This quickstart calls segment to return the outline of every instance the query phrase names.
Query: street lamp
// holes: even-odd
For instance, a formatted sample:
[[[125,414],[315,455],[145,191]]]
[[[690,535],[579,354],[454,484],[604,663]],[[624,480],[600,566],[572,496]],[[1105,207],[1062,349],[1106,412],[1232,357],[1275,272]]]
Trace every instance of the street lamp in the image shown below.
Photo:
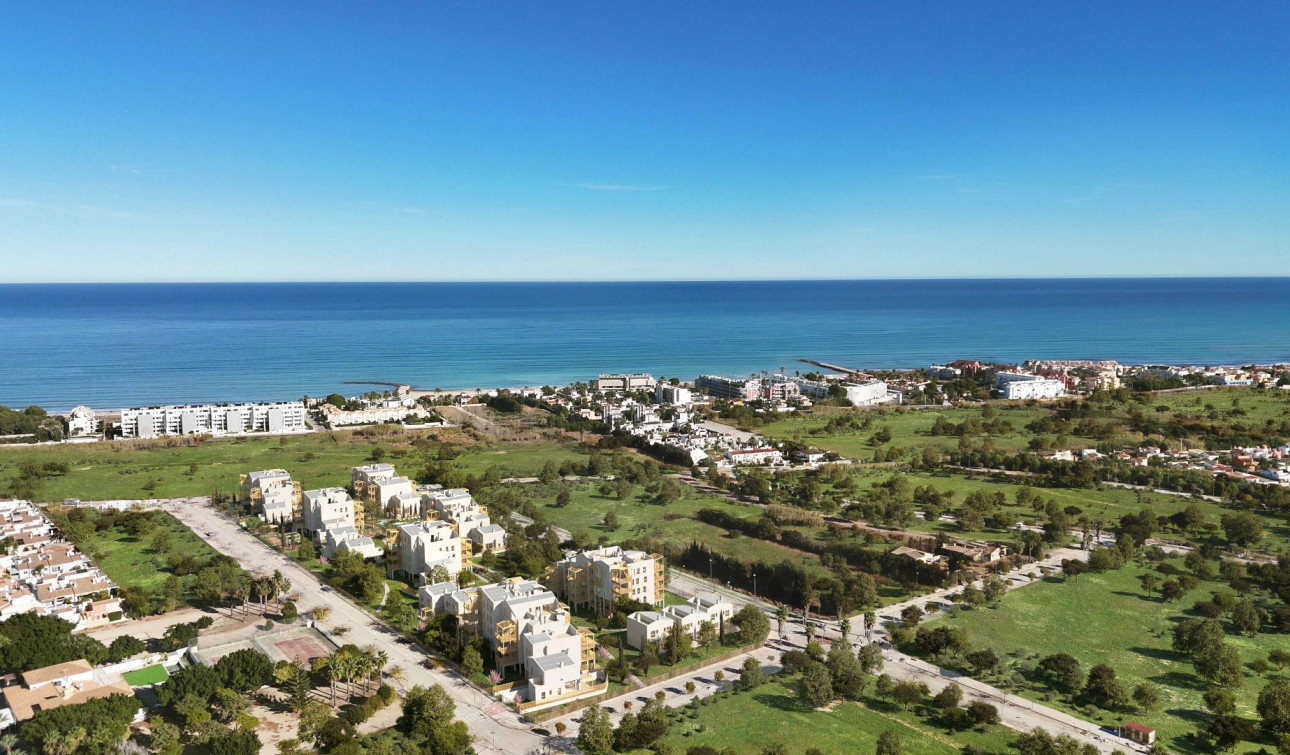
[[[753,590],[754,598],[758,597],[757,596],[757,576],[755,571],[752,572],[753,586]]]
[[[710,568],[709,574],[710,582],[713,577],[713,566],[714,558],[710,554],[709,563]]]

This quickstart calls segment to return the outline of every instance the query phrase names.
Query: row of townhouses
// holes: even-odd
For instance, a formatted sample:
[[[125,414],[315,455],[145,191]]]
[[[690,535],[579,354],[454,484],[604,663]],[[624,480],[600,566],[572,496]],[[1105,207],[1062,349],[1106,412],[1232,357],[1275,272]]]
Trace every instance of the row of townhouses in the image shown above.
[[[0,621],[25,612],[58,616],[80,629],[96,627],[121,619],[121,603],[116,586],[89,558],[59,536],[52,522],[31,502],[20,500],[0,501],[0,540],[10,544],[0,559]]]

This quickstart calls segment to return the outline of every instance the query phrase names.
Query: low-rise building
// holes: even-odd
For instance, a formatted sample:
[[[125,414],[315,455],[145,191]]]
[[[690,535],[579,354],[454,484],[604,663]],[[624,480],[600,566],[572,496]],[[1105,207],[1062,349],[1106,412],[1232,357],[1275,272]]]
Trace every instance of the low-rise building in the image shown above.
[[[703,390],[713,397],[730,400],[751,401],[759,398],[761,387],[761,381],[756,379],[742,378],[735,378],[713,375],[703,375],[696,379],[694,384],[697,389]]]
[[[84,658],[24,672],[0,690],[5,706],[0,712],[0,728],[30,720],[38,711],[49,710],[67,705],[74,705],[119,694],[133,697],[133,689],[123,681],[107,683],[97,680],[92,666]],[[135,720],[141,720],[144,712],[142,707]]]
[[[691,404],[693,400],[692,391],[688,388],[682,386],[665,383],[659,383],[656,390],[656,400],[659,404],[668,405],[686,405]]]
[[[312,538],[318,544],[322,544],[328,530],[342,527],[356,528],[357,524],[355,502],[345,489],[334,487],[303,492],[302,519],[302,526],[305,536]]]
[[[734,605],[718,597],[708,598],[695,596],[689,599],[683,604],[668,606],[660,610],[638,611],[628,615],[626,622],[626,636],[629,647],[640,649],[647,642],[660,642],[674,625],[679,625],[682,631],[692,638],[697,638],[704,622],[710,623],[720,631],[734,614]]]
[[[338,553],[345,552],[357,553],[365,559],[380,559],[384,554],[383,550],[376,544],[372,538],[363,536],[353,526],[339,526],[326,529],[321,548],[321,556],[330,559]]]
[[[351,471],[351,487],[355,497],[365,500],[378,501],[375,497],[375,483],[380,481],[399,477],[393,464],[383,463],[374,463],[369,465],[354,467]],[[387,501],[379,501],[383,504]]]
[[[782,454],[779,450],[771,448],[745,448],[743,449],[733,449],[726,451],[725,456],[731,465],[737,466],[758,465],[772,465],[782,463],[783,459]]]
[[[620,600],[627,599],[654,606],[662,605],[665,586],[663,556],[636,550],[626,550],[619,546],[608,546],[599,549],[567,552],[565,558],[552,566],[548,571],[546,583],[557,595],[568,601],[573,608],[589,608],[602,616],[612,615]]]
[[[93,409],[85,406],[76,406],[67,416],[68,434],[70,438],[98,435],[98,424],[96,415]]]
[[[1009,372],[1000,372],[995,375],[995,388],[1006,399],[1015,400],[1056,398],[1065,395],[1065,385],[1061,380],[1023,373]]]

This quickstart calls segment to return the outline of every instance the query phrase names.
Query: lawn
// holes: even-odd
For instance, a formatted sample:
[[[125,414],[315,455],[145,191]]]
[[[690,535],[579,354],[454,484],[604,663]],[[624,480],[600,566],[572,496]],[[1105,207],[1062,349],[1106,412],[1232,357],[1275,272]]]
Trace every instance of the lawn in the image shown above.
[[[679,752],[696,745],[709,745],[719,749],[729,747],[740,753],[754,753],[769,744],[784,744],[792,755],[800,755],[810,746],[830,755],[873,752],[879,735],[886,730],[895,730],[901,738],[905,755],[951,755],[970,743],[995,753],[1005,751],[1014,733],[997,725],[984,731],[960,732],[952,735],[922,721],[912,713],[899,711],[883,703],[873,702],[877,709],[851,702],[838,703],[825,710],[812,710],[799,703],[796,691],[772,680],[752,691],[717,698],[694,711],[684,710],[665,739]]]
[[[1061,651],[1074,656],[1085,670],[1101,662],[1112,666],[1127,690],[1146,680],[1162,687],[1163,705],[1154,712],[1115,715],[1103,712],[1089,720],[1112,726],[1127,718],[1154,727],[1165,745],[1178,752],[1198,752],[1204,749],[1191,734],[1205,717],[1202,697],[1204,686],[1188,660],[1171,651],[1172,630],[1176,622],[1188,617],[1185,609],[1226,585],[1208,581],[1175,603],[1167,603],[1158,597],[1145,595],[1138,578],[1147,570],[1132,564],[1118,571],[1099,574],[1088,573],[1071,578],[1058,577],[1008,593],[998,608],[966,611],[935,620],[934,624],[948,623],[965,629],[973,648],[991,648],[1014,665]],[[1286,635],[1235,636],[1229,633],[1228,642],[1238,649],[1246,663],[1265,658],[1270,649],[1287,647]],[[995,675],[990,681],[1007,685],[1017,693],[1089,719],[1084,711],[1040,687],[1014,683]],[[1239,715],[1254,718],[1255,698],[1265,682],[1249,673],[1236,695]],[[1257,746],[1246,742],[1237,752],[1256,750]]]
[[[123,674],[123,678],[127,684],[133,687],[138,687],[147,686],[163,682],[170,677],[164,666],[157,664]]]

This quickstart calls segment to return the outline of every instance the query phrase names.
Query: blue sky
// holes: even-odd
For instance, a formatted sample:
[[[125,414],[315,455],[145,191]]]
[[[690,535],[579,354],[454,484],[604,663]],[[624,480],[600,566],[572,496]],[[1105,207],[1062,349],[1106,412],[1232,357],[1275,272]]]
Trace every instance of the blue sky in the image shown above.
[[[1206,275],[1290,275],[1290,4],[1172,2],[717,3],[32,3],[9,5],[0,28],[0,281],[533,280]]]

